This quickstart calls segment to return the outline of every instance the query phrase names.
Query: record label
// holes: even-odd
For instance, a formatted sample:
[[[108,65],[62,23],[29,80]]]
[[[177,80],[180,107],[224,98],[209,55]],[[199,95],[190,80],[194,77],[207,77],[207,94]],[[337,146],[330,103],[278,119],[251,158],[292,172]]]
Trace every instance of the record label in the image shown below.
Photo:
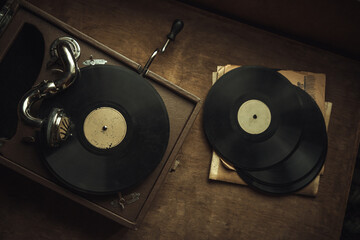
[[[246,132],[250,134],[259,134],[265,131],[269,126],[271,122],[271,113],[269,108],[264,102],[255,99],[251,99],[243,103],[239,108],[237,115],[238,122],[241,128]]]
[[[115,147],[120,144],[125,137],[127,130],[127,126],[126,121],[124,117],[120,112],[113,108],[109,107],[101,107],[92,111],[85,119],[83,128],[84,134],[88,142],[92,145],[97,148],[104,149],[109,149]]]

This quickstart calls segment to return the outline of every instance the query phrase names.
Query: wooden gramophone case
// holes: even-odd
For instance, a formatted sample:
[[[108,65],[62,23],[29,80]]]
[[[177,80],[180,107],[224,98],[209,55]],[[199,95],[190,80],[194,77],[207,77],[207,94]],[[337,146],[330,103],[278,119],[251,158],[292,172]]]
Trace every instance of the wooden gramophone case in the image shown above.
[[[0,163],[72,200],[93,210],[121,224],[131,228],[136,228],[141,221],[174,162],[175,158],[201,107],[201,102],[199,98],[184,90],[153,72],[149,71],[144,76],[154,87],[163,99],[168,113],[170,124],[170,136],[166,151],[160,163],[145,181],[132,188],[118,194],[103,196],[83,196],[73,192],[62,186],[48,170],[39,157],[39,149],[36,143],[36,136],[38,129],[26,125],[18,116],[18,103],[23,94],[33,86],[46,79],[52,79],[53,73],[46,67],[50,59],[50,47],[54,40],[60,37],[67,36],[74,38],[79,44],[81,48],[81,55],[78,62],[80,68],[84,67],[83,62],[87,60],[92,56],[97,59],[106,59],[108,65],[122,65],[137,72],[141,69],[140,65],[91,38],[26,2],[14,5],[9,23],[0,36],[0,71],[3,98],[0,110],[2,116],[9,116],[1,124],[2,132],[0,150]],[[127,201],[118,203],[121,198]]]

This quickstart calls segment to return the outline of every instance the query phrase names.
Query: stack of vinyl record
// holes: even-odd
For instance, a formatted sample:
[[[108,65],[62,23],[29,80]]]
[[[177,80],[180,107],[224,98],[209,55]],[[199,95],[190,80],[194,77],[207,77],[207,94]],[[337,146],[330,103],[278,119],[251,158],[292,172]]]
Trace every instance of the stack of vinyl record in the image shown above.
[[[319,173],[325,160],[327,149],[327,136],[325,124],[321,111],[311,96],[301,89],[293,85],[282,75],[275,70],[262,67],[247,66],[235,69],[222,76],[214,85],[209,92],[205,102],[204,111],[204,129],[209,142],[220,157],[235,168],[240,177],[250,186],[263,192],[279,194],[289,193],[297,191],[309,184]]]

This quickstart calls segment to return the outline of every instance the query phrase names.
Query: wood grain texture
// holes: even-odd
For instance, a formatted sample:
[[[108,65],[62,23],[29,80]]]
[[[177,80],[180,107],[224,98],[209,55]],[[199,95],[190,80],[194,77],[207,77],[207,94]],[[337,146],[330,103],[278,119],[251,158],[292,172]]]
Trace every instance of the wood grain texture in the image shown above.
[[[284,36],[290,36],[304,42],[308,42],[321,48],[336,51],[359,60],[360,58],[360,47],[358,43],[360,40],[360,31],[358,27],[360,23],[360,2],[356,0],[335,1],[319,0],[291,0],[293,1],[281,0],[270,1],[256,0],[249,1],[243,0],[225,0],[221,1],[215,0],[179,0],[188,3],[235,19],[239,19],[255,26],[277,32]]]
[[[180,18],[185,22],[184,30],[168,48],[166,53],[155,60],[150,69],[203,99],[211,86],[211,75],[218,65],[232,64],[259,65],[275,68],[325,73],[327,77],[326,100],[333,103],[332,115],[329,128],[329,149],[324,176],[321,180],[318,196],[314,198],[295,196],[273,197],[260,194],[248,188],[226,183],[210,182],[208,178],[211,149],[205,138],[202,127],[202,113],[197,119],[178,156],[180,163],[175,172],[170,173],[154,200],[138,231],[129,230],[48,190],[5,168],[0,166],[0,239],[339,239],[359,141],[360,103],[360,63],[346,58],[292,41],[174,1],[147,1],[143,0],[123,1],[67,0],[61,1],[30,0],[37,6],[128,57],[136,62],[144,63],[155,48],[162,45],[173,19]]]

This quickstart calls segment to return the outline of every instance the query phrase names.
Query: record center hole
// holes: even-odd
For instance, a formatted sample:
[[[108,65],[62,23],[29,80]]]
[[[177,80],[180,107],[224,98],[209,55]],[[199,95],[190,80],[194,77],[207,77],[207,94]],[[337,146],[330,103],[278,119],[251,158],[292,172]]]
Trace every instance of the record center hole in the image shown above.
[[[255,113],[253,116],[253,119],[257,119],[257,115]]]

